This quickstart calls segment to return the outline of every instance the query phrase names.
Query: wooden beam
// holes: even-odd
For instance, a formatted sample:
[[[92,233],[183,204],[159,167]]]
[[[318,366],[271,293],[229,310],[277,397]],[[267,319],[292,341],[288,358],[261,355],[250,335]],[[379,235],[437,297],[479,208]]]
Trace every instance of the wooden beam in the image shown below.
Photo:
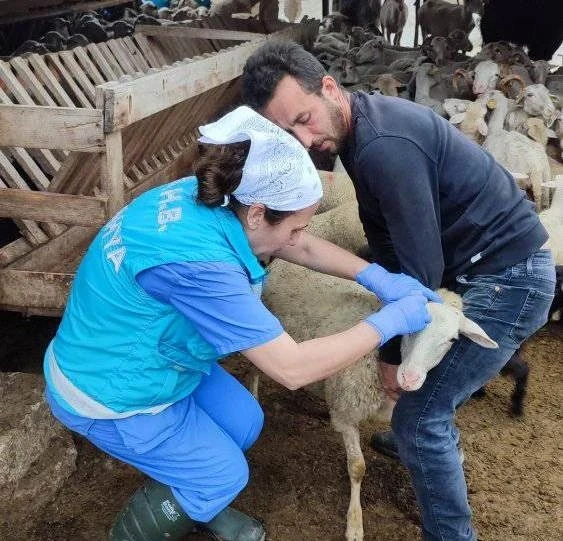
[[[31,148],[74,150],[88,152],[101,152],[104,148],[104,139],[102,115],[102,110],[53,106],[55,107],[24,105],[6,105],[0,104],[0,146],[11,146]]]
[[[139,32],[147,36],[155,36],[163,38],[174,37],[179,38],[206,39],[204,40],[217,39],[239,41],[247,41],[265,38],[265,34],[253,32],[220,29],[202,28],[191,27],[179,24],[175,25],[158,26],[154,25],[136,25],[135,32]]]
[[[262,44],[264,40],[256,40],[201,58],[195,58],[145,76],[121,83],[111,82],[98,86],[96,103],[99,108],[100,103],[104,103],[104,131],[107,133],[122,129],[131,124],[236,78],[240,76],[247,58]]]
[[[65,259],[65,260],[72,259],[78,254],[83,252],[87,247],[98,230],[96,227],[90,227],[74,226],[69,228],[60,235],[37,247],[11,263],[5,267],[14,270],[50,271],[52,267],[58,265],[60,260]]]
[[[28,309],[40,310],[45,309],[63,311],[74,275],[69,273],[48,273],[44,272],[3,269],[0,272],[0,305],[7,307],[24,307]]]
[[[7,188],[0,190],[0,217],[20,218],[42,222],[52,222],[72,225],[93,226],[100,226],[106,222],[106,200],[94,197],[72,195]]]
[[[102,155],[101,168],[101,187],[104,194],[107,198],[107,219],[109,219],[123,207],[124,203],[124,182],[122,138],[122,131],[117,131],[106,135],[106,153]]]

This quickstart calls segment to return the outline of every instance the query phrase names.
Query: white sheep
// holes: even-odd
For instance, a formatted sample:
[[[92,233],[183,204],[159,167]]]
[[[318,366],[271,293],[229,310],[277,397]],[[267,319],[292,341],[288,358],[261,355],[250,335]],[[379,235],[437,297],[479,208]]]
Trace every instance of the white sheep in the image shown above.
[[[317,273],[281,260],[272,262],[267,288],[264,293],[264,301],[279,318],[289,334],[298,341],[336,333],[357,323],[379,308],[380,304],[376,297],[354,282]],[[353,365],[326,380],[320,387],[328,406],[333,428],[342,435],[347,457],[347,464],[351,487],[347,518],[346,541],[359,541],[363,539],[363,526],[360,496],[361,483],[365,472],[365,463],[360,444],[359,424],[374,417],[388,420],[393,407],[379,382],[376,350]],[[401,366],[399,384],[408,389],[420,388],[429,370],[438,364],[451,344],[450,339],[457,338],[459,332],[489,347],[498,347],[479,327],[465,318],[459,309],[447,304],[428,303],[433,319],[426,329],[407,342],[403,348],[404,361]],[[365,241],[355,201],[349,201],[313,217],[308,231],[353,251],[361,247]],[[416,355],[415,348],[424,350],[426,355]]]
[[[500,79],[500,68],[499,64],[491,60],[483,60],[477,64],[474,70],[473,88],[473,93],[476,95],[480,95],[491,90],[496,89]]]
[[[531,189],[537,210],[541,210],[542,198],[542,183],[547,182],[551,179],[551,171],[546,152],[540,144],[515,131],[507,131],[503,128],[508,109],[508,100],[501,91],[493,90],[485,93],[478,100],[493,110],[488,125],[488,134],[482,146],[491,153],[500,164],[510,171],[524,176],[529,181],[519,184],[522,189]]]
[[[563,186],[558,186],[555,190],[550,207],[539,214],[540,220],[548,232],[549,238],[543,248],[549,248],[552,252],[556,265],[563,265]]]
[[[465,111],[457,113],[451,116],[450,122],[455,125],[468,137],[478,143],[481,143],[488,133],[488,127],[485,121],[485,117],[487,113],[487,107],[482,103],[478,101],[467,103]]]

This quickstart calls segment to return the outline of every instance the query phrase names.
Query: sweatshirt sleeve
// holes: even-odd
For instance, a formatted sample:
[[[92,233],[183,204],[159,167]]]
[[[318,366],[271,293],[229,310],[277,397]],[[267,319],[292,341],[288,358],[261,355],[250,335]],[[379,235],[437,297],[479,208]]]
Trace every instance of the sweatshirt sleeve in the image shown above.
[[[441,285],[444,268],[444,262],[441,241],[437,164],[413,142],[407,138],[392,136],[379,136],[363,148],[358,154],[358,167],[370,193],[379,203],[380,209],[387,226],[391,243],[400,266],[401,271],[416,278],[429,288],[436,289]]]

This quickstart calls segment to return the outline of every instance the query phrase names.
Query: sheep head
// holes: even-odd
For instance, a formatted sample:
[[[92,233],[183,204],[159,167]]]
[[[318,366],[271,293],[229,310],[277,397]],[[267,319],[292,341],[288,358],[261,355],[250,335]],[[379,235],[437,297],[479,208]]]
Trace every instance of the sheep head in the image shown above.
[[[412,391],[419,389],[425,381],[427,372],[436,366],[448,352],[456,340],[462,335],[468,338],[482,347],[496,349],[499,345],[488,336],[482,328],[464,315],[460,307],[454,306],[447,302],[440,304],[431,302],[427,305],[432,318],[431,323],[422,331],[403,337],[401,345],[402,361],[397,373],[397,380],[402,389]]]

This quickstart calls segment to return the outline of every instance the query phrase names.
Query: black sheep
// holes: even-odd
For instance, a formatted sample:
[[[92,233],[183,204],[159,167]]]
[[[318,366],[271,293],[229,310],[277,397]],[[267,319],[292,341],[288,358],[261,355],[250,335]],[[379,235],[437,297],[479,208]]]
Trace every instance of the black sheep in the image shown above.
[[[481,23],[481,31],[484,43],[506,40],[527,47],[530,58],[534,60],[544,59],[549,60],[561,44],[563,40],[563,2],[559,0],[488,0],[484,5],[484,11]]]

